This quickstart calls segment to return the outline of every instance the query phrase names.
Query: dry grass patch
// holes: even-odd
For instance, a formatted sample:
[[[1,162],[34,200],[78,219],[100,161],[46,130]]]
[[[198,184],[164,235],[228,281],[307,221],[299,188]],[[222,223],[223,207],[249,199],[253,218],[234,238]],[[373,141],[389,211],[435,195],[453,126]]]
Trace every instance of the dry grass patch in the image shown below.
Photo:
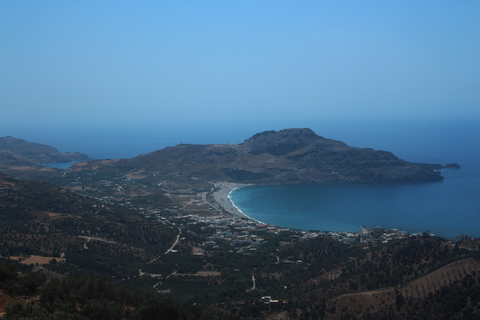
[[[23,171],[32,170],[36,169],[34,167],[26,166],[13,166],[8,168],[11,170],[16,171]]]
[[[125,175],[124,177],[130,179],[142,179],[147,177],[149,176],[141,173],[145,173],[145,170],[141,170],[139,171],[133,172]]]
[[[45,212],[47,213],[49,217],[54,218],[61,216],[63,214],[50,212]]]
[[[54,169],[50,167],[46,166],[42,168],[38,171],[47,172],[55,172],[55,169]]]
[[[28,265],[32,264],[36,265],[38,262],[38,265],[42,265],[49,264],[52,259],[56,260],[57,263],[63,262],[63,258],[51,257],[45,257],[36,255],[32,255],[27,257],[14,256],[8,257],[12,260],[18,261],[22,264]]]

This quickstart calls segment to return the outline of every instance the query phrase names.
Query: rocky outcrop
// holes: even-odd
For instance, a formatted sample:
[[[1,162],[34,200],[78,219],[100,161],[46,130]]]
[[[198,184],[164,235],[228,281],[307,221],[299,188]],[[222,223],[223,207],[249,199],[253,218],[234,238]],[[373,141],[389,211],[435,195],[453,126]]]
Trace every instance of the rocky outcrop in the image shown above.
[[[459,164],[457,163],[451,163],[447,164],[443,167],[446,169],[459,169],[461,168]]]
[[[311,129],[306,128],[302,129],[287,129],[279,131],[267,131],[256,134],[239,145],[249,153],[256,155],[266,153],[277,156],[283,156],[311,145],[330,145],[345,146],[344,143],[337,141],[324,139],[323,137],[316,135]]]

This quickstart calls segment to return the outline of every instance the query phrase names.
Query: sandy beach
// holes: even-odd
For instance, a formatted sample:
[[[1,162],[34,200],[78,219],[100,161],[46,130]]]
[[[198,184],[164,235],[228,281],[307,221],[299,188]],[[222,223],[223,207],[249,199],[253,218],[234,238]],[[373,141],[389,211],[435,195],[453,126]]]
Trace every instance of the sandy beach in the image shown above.
[[[229,213],[235,215],[245,217],[251,219],[249,217],[235,207],[228,198],[228,195],[233,189],[241,187],[248,186],[248,184],[242,184],[227,182],[215,182],[217,189],[213,194],[215,201],[221,206]]]

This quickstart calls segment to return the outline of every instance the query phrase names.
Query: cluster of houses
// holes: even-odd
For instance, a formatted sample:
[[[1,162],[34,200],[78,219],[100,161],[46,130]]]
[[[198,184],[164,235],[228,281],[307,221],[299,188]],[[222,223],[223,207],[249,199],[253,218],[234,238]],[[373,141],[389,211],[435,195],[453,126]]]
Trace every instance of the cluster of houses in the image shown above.
[[[208,217],[192,215],[183,215],[178,211],[174,209],[169,210],[169,216],[167,219],[160,210],[142,209],[141,212],[147,217],[154,217],[164,223],[174,225],[187,225],[202,224],[211,229],[215,229],[212,235],[204,241],[203,246],[208,247],[213,247],[218,246],[218,241],[229,242],[234,246],[240,246],[254,248],[264,245],[265,240],[249,231],[255,230],[261,230],[271,233],[278,233],[284,231],[294,231],[297,233],[293,237],[296,241],[301,242],[319,236],[327,236],[339,241],[346,243],[362,243],[366,244],[383,243],[398,239],[406,238],[409,235],[404,231],[396,229],[392,229],[386,230],[380,227],[375,227],[371,230],[361,226],[359,232],[337,232],[313,230],[309,231],[296,230],[278,227],[261,223],[255,220],[222,214]],[[290,242],[280,243],[281,247],[290,244]]]
[[[350,232],[328,232],[327,234],[333,239],[346,243],[360,243],[371,244],[380,242],[385,243],[393,240],[406,238],[409,235],[404,231],[396,229],[392,229],[386,230],[378,226],[370,230],[360,225],[360,231],[354,233]]]
[[[255,220],[224,213],[217,206],[206,201],[204,192],[202,201],[213,207],[218,214],[210,216],[183,215],[178,208],[164,209],[141,208],[137,210],[146,217],[156,219],[164,224],[175,225],[191,225],[201,223],[215,229],[215,233],[203,242],[204,247],[213,247],[217,246],[219,241],[228,241],[234,246],[238,246],[255,248],[264,245],[263,239],[251,234],[248,230],[262,230],[273,233],[290,230],[292,229],[281,228],[271,225],[266,225]],[[346,243],[362,243],[369,244],[381,242],[386,242],[407,237],[407,234],[403,231],[394,229],[390,230],[385,230],[380,227],[375,227],[371,230],[361,226],[359,232],[334,232],[293,230],[300,234],[298,241],[304,241],[320,235],[324,236],[328,236],[336,240]],[[128,198],[106,195],[102,197],[95,196],[96,199],[106,203],[116,202],[128,206],[133,207]],[[97,185],[107,187],[112,186],[113,181],[101,180]],[[129,184],[136,183],[130,179],[125,179],[124,183]],[[90,187],[86,187],[83,191],[91,191]],[[123,188],[117,182],[116,188]],[[189,193],[193,194],[196,193],[189,189]]]

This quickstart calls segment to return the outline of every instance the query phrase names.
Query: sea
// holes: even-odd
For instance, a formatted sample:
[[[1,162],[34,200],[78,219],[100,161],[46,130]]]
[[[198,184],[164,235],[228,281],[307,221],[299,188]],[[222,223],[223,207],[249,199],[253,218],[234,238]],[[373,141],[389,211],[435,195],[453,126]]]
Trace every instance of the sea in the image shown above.
[[[461,169],[441,169],[445,181],[422,183],[397,183],[393,184],[371,183],[308,185],[283,185],[251,186],[235,189],[229,196],[234,205],[245,214],[261,222],[287,228],[306,230],[342,232],[357,232],[361,225],[370,229],[377,226],[387,229],[399,229],[411,234],[426,232],[450,239],[462,235],[480,238],[480,126],[457,126],[453,124],[445,124],[442,128],[438,126],[419,128],[413,131],[404,130],[396,139],[399,144],[392,143],[390,147],[385,146],[384,150],[392,151],[399,157],[409,161],[445,164],[455,162],[461,165]],[[384,142],[388,143],[389,138],[371,135],[372,144]],[[359,135],[352,140],[366,139]],[[385,129],[387,136],[392,133]]]
[[[243,213],[261,222],[287,228],[306,230],[345,232],[356,232],[363,226],[371,229],[377,225],[387,229],[399,229],[412,234],[426,232],[447,238],[453,238],[461,234],[480,238],[480,181],[479,168],[464,167],[459,170],[449,169],[443,170],[442,174],[446,179],[442,182],[397,184],[348,184],[251,186],[237,189],[230,193],[230,198]]]
[[[291,127],[308,127],[323,137],[342,141],[351,146],[386,150],[407,161],[445,164],[455,162],[462,166],[459,170],[449,169],[441,170],[445,180],[440,182],[392,184],[352,184],[252,186],[238,189],[231,193],[230,198],[238,208],[247,215],[265,223],[293,229],[328,231],[358,231],[360,226],[371,228],[378,226],[403,230],[411,233],[428,232],[447,238],[453,238],[461,234],[480,238],[480,120],[444,120],[440,121],[418,120],[357,122],[353,121],[313,121],[309,123],[243,123],[224,125],[220,123],[213,126],[189,125],[112,126],[90,127],[49,128],[44,130],[29,129],[5,132],[0,129],[0,136],[11,136],[56,147],[61,152],[82,152],[95,159],[129,158],[182,143],[206,144],[221,143],[239,144],[254,134],[266,130],[278,130]],[[73,163],[49,165],[66,168]]]

